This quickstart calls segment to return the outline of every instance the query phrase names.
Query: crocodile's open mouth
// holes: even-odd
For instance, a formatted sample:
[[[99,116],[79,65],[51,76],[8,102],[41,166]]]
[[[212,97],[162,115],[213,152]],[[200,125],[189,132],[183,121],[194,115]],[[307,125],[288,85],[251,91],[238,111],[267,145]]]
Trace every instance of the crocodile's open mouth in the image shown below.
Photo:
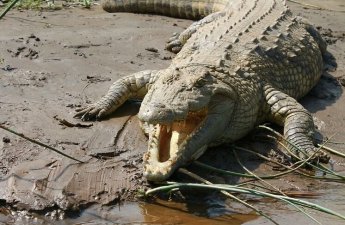
[[[158,137],[158,147],[159,151],[158,160],[160,162],[164,162],[172,158],[176,157],[179,147],[189,136],[191,134],[199,127],[206,116],[206,110],[195,112],[189,112],[186,120],[174,122],[170,125],[155,125],[159,128]]]
[[[201,129],[203,122],[207,116],[207,110],[203,109],[196,112],[189,112],[185,120],[181,120],[173,122],[170,124],[155,124],[150,136],[148,152],[144,158],[145,168],[144,173],[149,180],[154,180],[167,178],[172,173],[177,161],[186,161],[181,159],[181,157],[186,158],[185,154],[190,155],[190,153],[183,152],[190,139]]]

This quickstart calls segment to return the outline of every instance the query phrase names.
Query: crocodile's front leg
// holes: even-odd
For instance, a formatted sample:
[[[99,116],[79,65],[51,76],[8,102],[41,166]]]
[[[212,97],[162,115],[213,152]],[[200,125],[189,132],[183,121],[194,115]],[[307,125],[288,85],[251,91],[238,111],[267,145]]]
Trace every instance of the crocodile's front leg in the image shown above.
[[[207,16],[200,20],[193,23],[185,30],[179,34],[180,33],[175,33],[169,40],[166,46],[166,49],[174,53],[178,53],[182,48],[183,46],[192,35],[201,27],[208,23],[212,22],[225,15],[225,11],[220,11],[211,14]]]
[[[97,102],[85,107],[78,110],[74,117],[79,118],[83,120],[88,120],[96,118],[96,119],[100,119],[113,112],[127,100],[133,98],[143,98],[147,92],[150,86],[156,79],[158,75],[158,71],[154,70],[148,70],[139,72],[133,74],[122,78],[113,83],[109,90],[107,94],[98,101]]]
[[[287,147],[291,150],[293,150],[298,157],[302,159],[306,159],[314,155],[312,159],[313,161],[317,160],[318,161],[327,163],[329,161],[329,157],[321,151],[315,154],[314,137],[314,123],[311,114],[301,105],[293,98],[284,93],[277,90],[271,87],[267,87],[265,91],[265,97],[270,109],[269,120],[277,124],[284,126],[284,136],[288,142]]]

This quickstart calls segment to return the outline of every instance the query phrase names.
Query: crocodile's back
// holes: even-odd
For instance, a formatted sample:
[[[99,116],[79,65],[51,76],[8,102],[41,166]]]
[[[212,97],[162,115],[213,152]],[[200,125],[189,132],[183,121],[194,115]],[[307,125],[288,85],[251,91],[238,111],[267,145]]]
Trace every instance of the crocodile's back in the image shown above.
[[[254,82],[261,80],[286,93],[295,98],[299,98],[304,95],[315,85],[321,74],[323,65],[322,58],[322,52],[325,48],[319,35],[312,27],[293,15],[285,5],[285,1],[277,0],[267,0],[245,1],[234,0],[225,9],[226,15],[200,28],[188,41],[173,61],[172,67],[181,67],[193,65],[203,65],[220,70],[227,74],[222,77],[230,82],[235,79],[248,79],[253,78]]]

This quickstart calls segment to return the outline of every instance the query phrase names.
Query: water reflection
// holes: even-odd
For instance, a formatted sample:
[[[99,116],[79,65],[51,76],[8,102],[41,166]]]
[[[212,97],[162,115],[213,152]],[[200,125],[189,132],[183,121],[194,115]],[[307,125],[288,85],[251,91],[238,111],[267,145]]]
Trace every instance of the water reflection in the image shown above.
[[[153,203],[142,202],[136,203],[128,203],[118,206],[105,207],[93,206],[85,210],[79,214],[69,215],[70,217],[60,221],[53,221],[41,216],[36,215],[36,217],[32,218],[18,214],[16,218],[13,218],[4,208],[0,208],[0,224],[16,224],[20,225],[29,224],[35,224],[46,225],[50,224],[59,225],[87,225],[130,224],[187,224],[191,225],[222,224],[240,225],[248,221],[256,219],[258,216],[254,214],[240,214],[234,213],[234,211],[221,204],[205,202],[204,204],[198,203],[192,203],[188,204],[169,201],[158,200]]]
[[[253,214],[235,214],[232,210],[224,208],[223,206],[214,206],[216,205],[209,206],[206,204],[188,205],[186,204],[159,200],[154,203],[139,202],[141,203],[128,203],[119,207],[99,208],[92,207],[81,214],[83,215],[77,219],[71,219],[65,220],[63,224],[75,224],[76,220],[79,221],[78,224],[98,224],[102,225],[111,224],[188,224],[192,225],[221,224],[219,225],[225,224],[238,225],[257,218],[257,216]],[[192,212],[187,209],[192,208]]]
[[[181,203],[158,200],[155,204],[149,203],[143,203],[139,205],[141,209],[142,214],[144,218],[145,223],[168,224],[189,224],[193,225],[220,224],[227,224],[238,225],[251,220],[252,220],[258,217],[253,214],[239,214],[235,213],[224,205],[215,203],[209,204],[209,201],[202,204],[199,202],[184,204],[186,203]]]

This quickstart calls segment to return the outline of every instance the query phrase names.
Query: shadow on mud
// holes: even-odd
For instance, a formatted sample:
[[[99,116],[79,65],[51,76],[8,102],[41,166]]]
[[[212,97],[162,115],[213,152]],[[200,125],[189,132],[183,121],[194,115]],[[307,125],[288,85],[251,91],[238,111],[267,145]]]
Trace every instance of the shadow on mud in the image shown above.
[[[343,93],[343,91],[341,85],[340,85],[338,80],[329,74],[330,73],[325,72],[318,83],[310,92],[310,93],[300,100],[302,104],[309,112],[314,113],[325,109],[329,106],[335,103],[340,97]]]
[[[300,101],[307,110],[312,113],[323,110],[327,107],[333,104],[339,99],[343,92],[342,88],[338,80],[327,71],[335,71],[338,66],[337,61],[333,54],[327,51],[323,57],[325,65],[324,66],[325,71],[323,73],[319,81],[313,89],[303,98]]]

